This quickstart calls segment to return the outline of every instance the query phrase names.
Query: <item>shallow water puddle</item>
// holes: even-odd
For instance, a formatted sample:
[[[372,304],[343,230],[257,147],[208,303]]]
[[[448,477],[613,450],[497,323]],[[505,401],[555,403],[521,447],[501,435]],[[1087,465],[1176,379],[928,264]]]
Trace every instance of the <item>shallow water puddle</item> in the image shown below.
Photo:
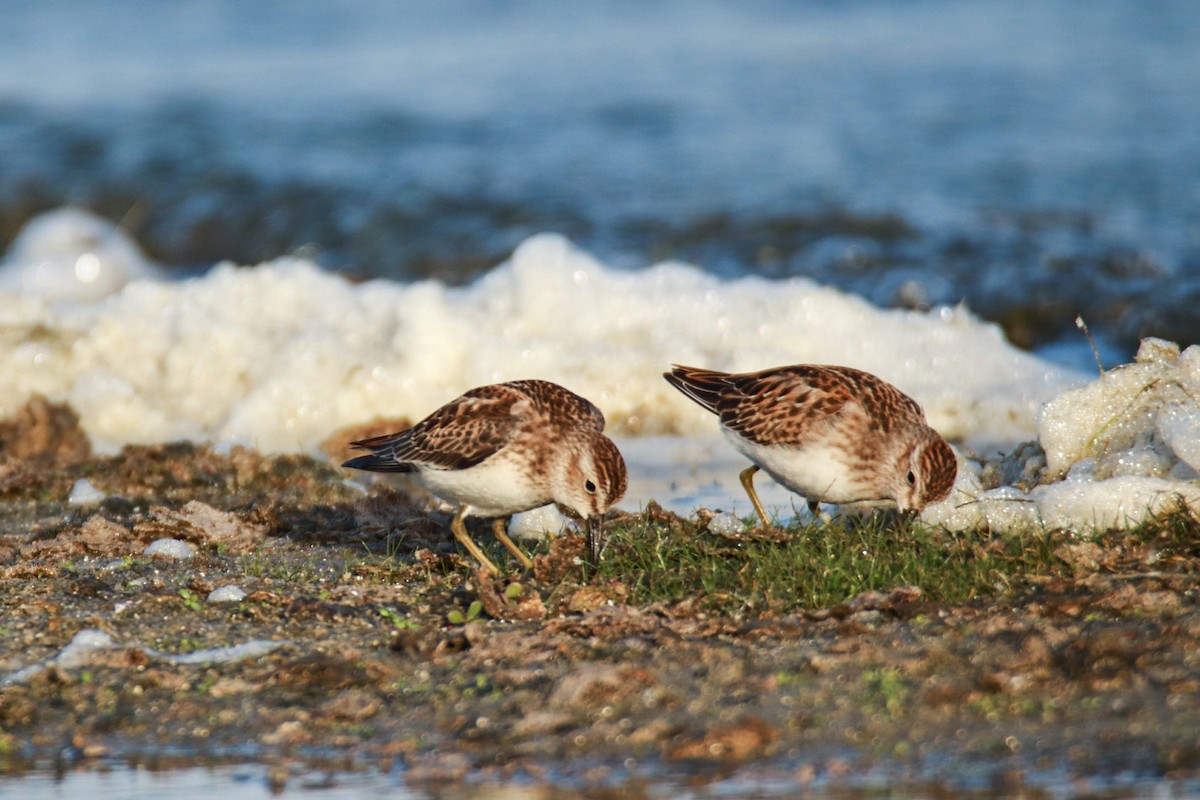
[[[0,798],[52,799],[86,797],[90,800],[206,800],[218,796],[225,800],[253,800],[288,796],[327,800],[347,798],[388,798],[392,800],[479,800],[499,798],[506,800],[602,800],[713,800],[717,799],[770,800],[802,796],[814,800],[866,800],[873,797],[894,800],[941,800],[948,797],[988,800],[1018,796],[1057,798],[1084,796],[1114,800],[1151,797],[1193,797],[1200,791],[1200,784],[1125,776],[1096,781],[1056,775],[987,775],[983,764],[977,776],[960,775],[944,780],[912,780],[874,772],[836,780],[809,780],[763,774],[753,768],[717,780],[632,777],[590,785],[586,779],[564,777],[558,783],[532,782],[527,778],[503,782],[478,779],[432,787],[408,787],[402,774],[373,772],[357,773],[296,770],[262,765],[243,765],[154,770],[110,764],[102,768],[67,772],[36,770],[20,776],[0,778]]]

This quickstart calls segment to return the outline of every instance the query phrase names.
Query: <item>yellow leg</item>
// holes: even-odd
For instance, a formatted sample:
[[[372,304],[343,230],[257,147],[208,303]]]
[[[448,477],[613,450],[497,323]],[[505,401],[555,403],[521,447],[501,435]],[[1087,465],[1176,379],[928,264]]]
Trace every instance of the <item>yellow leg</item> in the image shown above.
[[[464,504],[452,520],[451,529],[454,536],[465,549],[474,557],[481,567],[499,575],[499,571],[468,534],[464,523],[464,519],[467,508]]]
[[[530,569],[533,564],[532,560],[524,553],[520,550],[507,534],[505,522],[505,518],[497,518],[493,520],[493,530],[496,537],[522,564],[525,569]]]
[[[769,525],[770,522],[760,502],[753,485],[753,477],[759,470],[758,465],[754,465],[742,471],[739,476],[740,481],[764,525]]]

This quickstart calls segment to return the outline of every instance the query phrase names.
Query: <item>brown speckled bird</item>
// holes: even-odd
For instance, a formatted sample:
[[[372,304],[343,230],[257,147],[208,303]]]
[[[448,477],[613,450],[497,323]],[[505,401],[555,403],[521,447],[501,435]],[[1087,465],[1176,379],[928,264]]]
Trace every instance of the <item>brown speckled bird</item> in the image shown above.
[[[740,474],[741,482],[763,523],[769,522],[753,486],[753,476],[760,468],[788,489],[805,497],[814,515],[819,502],[841,503],[892,500],[901,512],[918,511],[949,496],[957,475],[957,459],[946,441],[927,424],[921,407],[896,387],[869,373],[842,366],[799,365],[735,374],[675,365],[663,378],[701,406],[718,415],[722,432],[754,464]]]
[[[554,383],[540,380],[520,380],[472,389],[403,432],[352,442],[353,447],[371,452],[345,462],[344,467],[375,471],[409,473],[433,494],[459,507],[450,527],[455,537],[485,569],[499,572],[465,530],[465,516],[493,517],[494,534],[527,569],[532,562],[505,533],[506,516],[555,502],[586,519],[594,558],[600,517],[623,497],[627,483],[626,465],[614,443],[603,434],[605,422],[602,412],[587,400]]]

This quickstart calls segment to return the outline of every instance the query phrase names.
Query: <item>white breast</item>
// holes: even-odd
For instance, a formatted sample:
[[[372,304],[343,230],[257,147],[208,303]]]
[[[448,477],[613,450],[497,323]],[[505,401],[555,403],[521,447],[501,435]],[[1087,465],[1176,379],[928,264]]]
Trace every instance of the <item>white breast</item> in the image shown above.
[[[511,460],[494,457],[463,470],[422,470],[414,476],[432,493],[454,505],[468,505],[468,515],[490,517],[502,516],[548,504],[551,500],[548,485],[540,485],[541,481],[530,482],[527,473]]]
[[[844,503],[882,498],[873,495],[878,493],[871,490],[869,481],[865,482],[848,470],[840,450],[819,442],[798,446],[763,446],[754,444],[725,429],[726,436],[740,452],[765,471],[776,481],[790,490],[808,499],[834,503]]]

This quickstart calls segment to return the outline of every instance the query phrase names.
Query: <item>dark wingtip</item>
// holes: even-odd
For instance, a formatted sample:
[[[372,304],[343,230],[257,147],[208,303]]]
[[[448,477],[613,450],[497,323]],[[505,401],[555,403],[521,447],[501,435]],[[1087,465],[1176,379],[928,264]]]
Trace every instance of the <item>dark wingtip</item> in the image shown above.
[[[717,413],[717,405],[720,395],[721,387],[719,383],[714,384],[714,379],[726,378],[725,373],[721,373],[675,364],[672,371],[663,373],[664,379],[680,392],[711,412]]]
[[[384,472],[411,472],[413,468],[409,464],[399,463],[392,459],[374,454],[368,454],[351,459],[342,463],[342,467],[369,471]]]
[[[686,382],[685,379],[691,369],[674,363],[671,370],[662,373],[662,377],[670,384],[677,389],[681,391],[685,391]]]

